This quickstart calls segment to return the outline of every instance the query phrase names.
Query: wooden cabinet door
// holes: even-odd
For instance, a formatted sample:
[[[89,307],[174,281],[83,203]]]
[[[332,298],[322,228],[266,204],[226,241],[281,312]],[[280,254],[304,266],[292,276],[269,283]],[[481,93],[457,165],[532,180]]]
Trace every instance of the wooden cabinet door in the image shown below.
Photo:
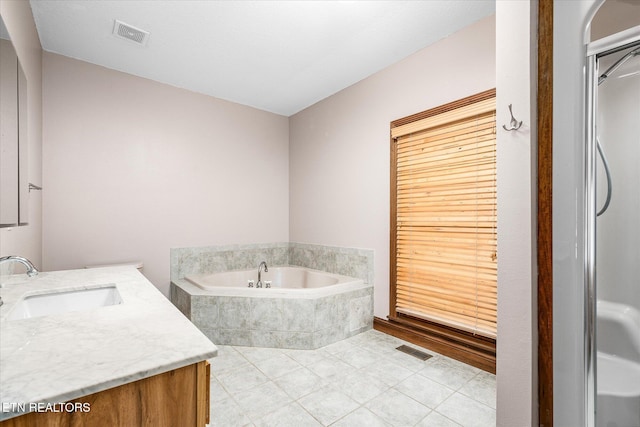
[[[0,427],[99,427],[110,426],[133,427],[137,426],[152,427],[204,427],[209,421],[209,407],[210,367],[206,360],[198,363],[89,395],[68,402],[84,409],[72,412],[33,412],[1,422]]]

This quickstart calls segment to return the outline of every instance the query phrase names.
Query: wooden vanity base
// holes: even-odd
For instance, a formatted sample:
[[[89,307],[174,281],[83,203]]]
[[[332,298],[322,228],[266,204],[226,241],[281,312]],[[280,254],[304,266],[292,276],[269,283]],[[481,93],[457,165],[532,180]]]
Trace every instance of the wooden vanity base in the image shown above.
[[[79,411],[73,412],[33,412],[0,422],[0,427],[93,427],[116,426],[129,427],[135,426],[162,427],[204,427],[209,421],[210,366],[206,360],[191,365],[79,398],[72,401],[77,407],[90,408],[88,412]]]

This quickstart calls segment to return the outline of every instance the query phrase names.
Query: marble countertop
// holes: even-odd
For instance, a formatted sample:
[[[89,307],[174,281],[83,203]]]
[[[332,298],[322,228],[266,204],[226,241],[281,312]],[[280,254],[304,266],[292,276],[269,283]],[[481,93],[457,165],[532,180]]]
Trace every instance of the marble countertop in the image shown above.
[[[64,402],[198,362],[217,355],[217,348],[163,295],[135,267],[110,267],[106,268],[45,272],[31,278],[23,274],[10,276],[1,283],[0,294],[4,303],[0,309],[0,421],[20,414],[17,404]],[[18,301],[27,295],[53,291],[57,292],[94,287],[115,283],[122,298],[121,304],[80,311],[16,320],[7,318]]]

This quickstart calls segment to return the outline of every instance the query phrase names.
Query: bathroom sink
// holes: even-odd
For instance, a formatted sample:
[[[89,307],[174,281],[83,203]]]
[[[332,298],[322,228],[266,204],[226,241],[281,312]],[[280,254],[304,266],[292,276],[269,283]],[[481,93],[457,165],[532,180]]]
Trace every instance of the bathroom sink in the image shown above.
[[[84,289],[65,291],[52,292],[34,295],[29,295],[17,302],[15,307],[9,315],[7,320],[17,320],[71,312],[91,310],[107,306],[122,304],[122,299],[118,290],[115,284],[108,284],[100,287]]]

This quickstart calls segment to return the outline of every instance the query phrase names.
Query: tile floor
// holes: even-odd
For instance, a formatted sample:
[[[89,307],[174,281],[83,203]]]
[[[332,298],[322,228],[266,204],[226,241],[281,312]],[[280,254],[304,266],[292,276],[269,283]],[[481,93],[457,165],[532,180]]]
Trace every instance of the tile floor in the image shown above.
[[[294,427],[319,426],[354,427],[403,426],[495,426],[495,376],[478,369],[374,330],[361,334],[316,350],[296,350],[233,346],[219,346],[219,355],[211,360],[211,426],[233,427],[238,426],[290,426]],[[434,356],[425,362],[395,349],[403,344],[426,351]]]

